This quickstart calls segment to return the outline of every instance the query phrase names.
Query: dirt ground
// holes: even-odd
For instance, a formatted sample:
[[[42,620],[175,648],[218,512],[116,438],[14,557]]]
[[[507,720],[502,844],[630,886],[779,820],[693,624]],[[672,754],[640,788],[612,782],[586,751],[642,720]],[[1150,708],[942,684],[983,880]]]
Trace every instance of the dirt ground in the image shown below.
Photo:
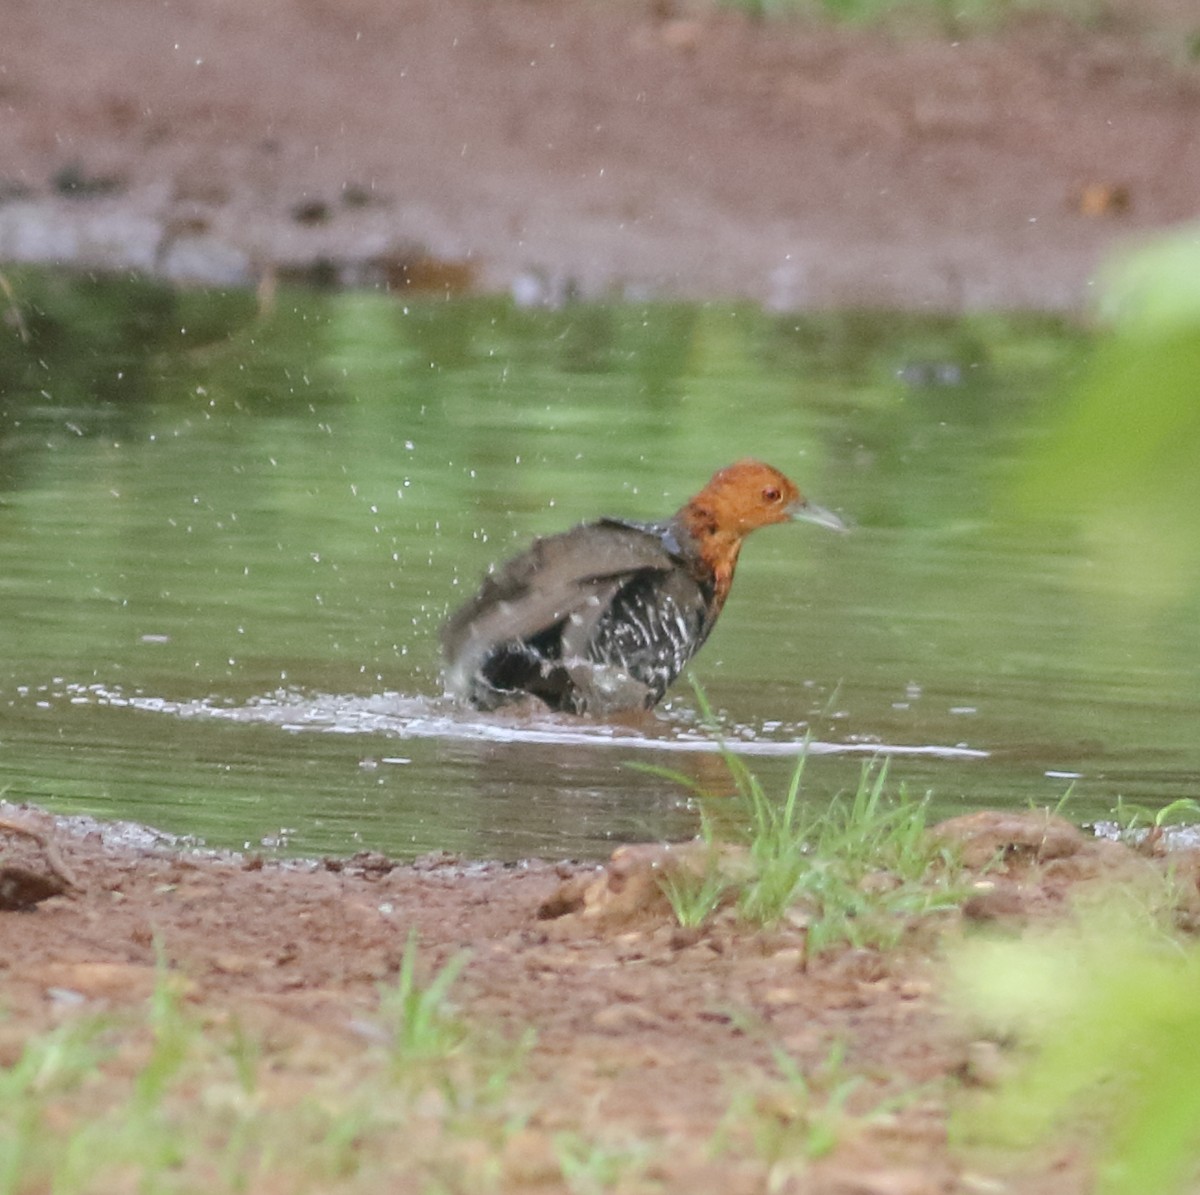
[[[945,309],[1017,307],[1076,309],[1087,303],[1097,262],[1127,237],[1197,216],[1200,203],[1200,77],[1182,49],[1195,30],[1186,0],[1125,4],[1097,29],[1040,19],[975,37],[770,25],[687,5],[480,0],[7,0],[0,56],[0,259],[150,270],[177,279],[260,285],[281,274],[435,289],[509,291],[521,302],[560,302],[572,295],[749,297],[779,309],[864,303]],[[655,1189],[704,1193],[765,1191],[770,1174],[706,1150],[727,1106],[729,1079],[768,1072],[774,1042],[814,1074],[841,1040],[866,1108],[900,1092],[925,1092],[859,1131],[781,1190],[847,1195],[1088,1191],[1088,1159],[1069,1152],[1038,1157],[1001,1178],[948,1145],[947,1111],[957,1092],[979,1081],[976,1045],[941,1002],[938,944],[973,921],[1019,926],[1059,914],[1078,885],[1144,866],[1131,852],[1072,834],[1053,858],[1027,837],[966,907],[886,953],[843,948],[810,960],[800,928],[750,933],[720,919],[705,932],[680,931],[655,899],[621,908],[629,860],[605,872],[540,861],[512,867],[434,858],[401,867],[375,857],[303,865],[198,854],[106,827],[6,809],[43,833],[76,886],[25,911],[0,911],[0,1061],[11,1065],[28,1035],[60,1017],[64,993],[90,1007],[142,1001],[154,984],[156,940],[199,1005],[253,1004],[266,1021],[361,1049],[351,1022],[375,1006],[379,982],[394,980],[410,927],[431,967],[472,951],[455,993],[469,1018],[510,1030],[537,1028],[528,1074],[547,1099],[501,1176],[504,1189],[555,1188],[538,1158],[545,1137],[563,1126],[629,1125],[670,1145],[656,1164]],[[0,882],[0,902],[46,897],[37,880],[55,872],[32,839],[3,835],[1,863],[31,869]]]
[[[511,292],[523,302],[561,301],[572,295],[750,297],[779,309],[863,303],[912,307],[1077,309],[1088,302],[1098,261],[1129,236],[1195,217],[1200,206],[1200,77],[1191,55],[1200,26],[1192,0],[1095,0],[1106,16],[1086,26],[1032,16],[999,33],[868,30],[762,23],[687,0],[257,0],[253,5],[226,0],[8,0],[0,53],[0,260],[57,260],[243,284],[291,271],[321,280]]]
[[[735,1089],[756,1090],[782,1047],[816,1086],[836,1042],[846,1046],[841,1069],[861,1081],[848,1110],[857,1116],[826,1156],[804,1161],[778,1190],[846,1195],[915,1195],[1002,1190],[1027,1195],[1091,1190],[1090,1161],[1067,1146],[1039,1156],[986,1162],[947,1138],[950,1109],[995,1080],[1004,1043],[977,1041],[942,999],[939,954],[972,926],[1011,934],[1062,916],[1082,889],[1098,882],[1135,883],[1162,864],[1043,814],[975,814],[945,824],[978,876],[962,911],[934,915],[889,951],[840,947],[809,958],[802,926],[752,931],[721,913],[703,930],[678,929],[653,878],[663,848],[622,848],[606,868],[536,862],[505,866],[434,857],[399,866],[377,855],[299,864],[183,850],[142,830],[3,805],[1,901],[44,897],[29,876],[69,879],[73,888],[22,911],[0,911],[0,1062],[12,1066],[30,1034],[79,1011],[144,1002],[155,983],[156,949],[188,984],[188,1003],[209,1010],[238,1008],[294,1050],[311,1038],[341,1054],[365,1048],[355,1025],[376,1007],[379,983],[394,982],[409,930],[417,932],[425,969],[439,968],[465,947],[471,957],[453,992],[464,1016],[511,1038],[533,1026],[537,1042],[523,1065],[522,1081],[539,1093],[538,1112],[502,1155],[499,1190],[558,1189],[547,1143],[559,1132],[610,1133],[621,1128],[660,1145],[649,1184],[618,1189],[748,1193],[769,1189],[770,1162],[710,1150]],[[1176,880],[1185,888],[1195,866],[1176,858]],[[14,823],[41,834],[43,843],[11,831]],[[865,1115],[902,1096],[886,1116]],[[802,1113],[768,1107],[778,1120]]]

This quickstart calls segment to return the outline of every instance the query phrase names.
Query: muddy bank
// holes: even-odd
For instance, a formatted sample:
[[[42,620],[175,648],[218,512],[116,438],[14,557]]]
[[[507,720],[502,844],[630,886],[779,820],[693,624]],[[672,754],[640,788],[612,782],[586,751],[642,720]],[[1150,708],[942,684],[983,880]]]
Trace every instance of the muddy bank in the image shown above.
[[[1126,238],[1194,217],[1200,205],[1200,77],[1186,64],[1183,10],[1164,1],[1150,28],[1142,5],[1121,5],[1100,30],[1043,19],[969,38],[752,23],[735,15],[632,4],[543,4],[533,0],[278,0],[246,7],[217,0],[114,0],[102,6],[79,0],[48,6],[29,0],[9,7],[0,57],[0,261],[46,261],[148,271],[179,280],[250,286],[288,273],[320,281],[419,289],[508,291],[530,304],[579,295],[746,297],[783,309],[863,303],[944,309],[1015,307],[1074,310],[1087,302],[1098,261]]]
[[[977,1039],[943,998],[941,957],[948,944],[980,925],[1013,936],[1064,918],[1082,892],[1115,882],[1131,892],[1161,883],[1165,864],[1116,843],[1096,840],[1046,813],[969,815],[939,831],[960,846],[972,891],[961,907],[916,920],[895,949],[839,947],[812,955],[799,921],[756,931],[723,912],[699,929],[680,929],[651,875],[664,861],[663,847],[621,848],[607,868],[533,861],[506,867],[433,855],[406,866],[373,854],[314,862],[285,862],[198,851],[151,832],[4,805],[0,863],[66,882],[67,891],[38,897],[25,911],[0,910],[0,964],[5,1020],[0,1029],[0,1060],[13,1066],[31,1035],[71,1018],[143,1004],[166,966],[195,1015],[216,1026],[235,1018],[265,1035],[272,1069],[320,1075],[369,1049],[382,986],[395,984],[409,933],[417,935],[425,976],[466,950],[470,956],[454,990],[455,1007],[471,1022],[510,1041],[537,1032],[515,1080],[527,1120],[491,1160],[493,1190],[560,1189],[553,1143],[569,1133],[596,1140],[636,1139],[652,1151],[651,1186],[621,1185],[620,1190],[760,1191],[779,1166],[732,1127],[730,1107],[747,1094],[746,1124],[777,1122],[803,1142],[808,1117],[830,1097],[825,1081],[854,1079],[854,1097],[838,1115],[833,1149],[799,1155],[788,1190],[875,1193],[1089,1190],[1089,1158],[1071,1151],[982,1162],[947,1137],[951,1108],[1005,1072],[1007,1043]],[[807,1076],[813,1103],[779,1082],[780,1050]],[[1196,860],[1182,853],[1173,860],[1177,889],[1195,894]],[[395,1148],[399,1175],[422,1148],[402,1136]],[[1185,901],[1177,915],[1189,927],[1198,911]]]

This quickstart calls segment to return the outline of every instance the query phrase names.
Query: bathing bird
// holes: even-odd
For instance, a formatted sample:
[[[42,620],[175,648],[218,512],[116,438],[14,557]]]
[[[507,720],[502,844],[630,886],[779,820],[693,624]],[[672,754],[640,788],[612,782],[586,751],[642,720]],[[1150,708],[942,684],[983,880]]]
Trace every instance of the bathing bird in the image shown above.
[[[486,711],[533,697],[552,710],[595,717],[654,706],[708,638],[728,596],[744,538],[756,528],[798,519],[836,530],[847,530],[839,516],[808,501],[787,476],[761,461],[743,460],[722,469],[669,519],[649,523],[606,517],[537,540],[525,551],[487,573],[477,594],[450,616],[441,629],[447,693]]]

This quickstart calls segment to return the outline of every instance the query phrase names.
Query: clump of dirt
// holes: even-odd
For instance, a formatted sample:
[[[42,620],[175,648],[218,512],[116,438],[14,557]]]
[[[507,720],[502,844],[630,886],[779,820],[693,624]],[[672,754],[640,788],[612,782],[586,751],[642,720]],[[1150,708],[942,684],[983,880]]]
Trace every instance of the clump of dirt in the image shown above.
[[[530,861],[514,865],[471,863],[440,854],[401,865],[372,852],[340,860],[291,861],[197,851],[148,832],[7,806],[0,827],[2,856],[37,846],[46,881],[69,873],[70,890],[42,896],[34,911],[0,913],[0,961],[5,1011],[0,1057],[10,1065],[30,1035],[62,1020],[64,992],[76,1011],[145,1001],[163,963],[186,982],[186,1001],[209,1011],[247,1007],[299,1049],[312,1036],[351,1052],[364,1048],[358,1025],[377,1008],[380,984],[395,982],[409,934],[415,932],[424,964],[438,968],[467,949],[471,957],[454,990],[462,1015],[515,1040],[527,1026],[537,1030],[522,1079],[544,1094],[540,1112],[506,1149],[506,1189],[521,1189],[555,1134],[601,1128],[669,1144],[655,1164],[655,1181],[671,1191],[762,1191],[768,1165],[710,1151],[736,1088],[760,1092],[758,1114],[788,1122],[787,1096],[763,1082],[778,1071],[780,1051],[817,1085],[837,1053],[839,1071],[859,1077],[845,1113],[854,1127],[805,1169],[804,1191],[899,1193],[978,1189],[983,1179],[947,1141],[948,1110],[964,1085],[992,1084],[1003,1070],[1001,1043],[975,1041],[939,996],[938,955],[946,942],[984,922],[1014,932],[1065,917],[1082,891],[1110,884],[1160,886],[1164,862],[1042,814],[973,814],[935,830],[967,859],[969,894],[961,910],[924,920],[887,952],[843,946],[812,957],[802,925],[749,929],[729,909],[696,930],[675,925],[654,878],[675,847],[624,847],[608,867]],[[1086,1190],[1087,1167],[1057,1157],[1034,1159],[1004,1189],[1015,1192]],[[1170,860],[1185,917],[1196,916],[1198,860],[1182,853]],[[36,874],[39,862],[23,855],[21,866]]]
[[[7,836],[18,844],[35,844],[35,857],[24,864],[18,861],[21,851],[10,846],[0,866],[0,911],[26,910],[51,897],[76,890],[77,885],[50,838],[31,824],[21,820],[0,819],[0,836]]]

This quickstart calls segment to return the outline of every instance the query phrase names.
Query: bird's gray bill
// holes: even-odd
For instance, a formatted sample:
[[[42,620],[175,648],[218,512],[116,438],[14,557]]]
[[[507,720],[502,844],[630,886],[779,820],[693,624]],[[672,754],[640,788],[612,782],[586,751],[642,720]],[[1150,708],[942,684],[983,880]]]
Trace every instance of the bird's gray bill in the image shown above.
[[[808,522],[840,532],[847,532],[850,528],[840,517],[830,510],[806,501],[793,507],[791,511],[791,516],[794,520]]]

